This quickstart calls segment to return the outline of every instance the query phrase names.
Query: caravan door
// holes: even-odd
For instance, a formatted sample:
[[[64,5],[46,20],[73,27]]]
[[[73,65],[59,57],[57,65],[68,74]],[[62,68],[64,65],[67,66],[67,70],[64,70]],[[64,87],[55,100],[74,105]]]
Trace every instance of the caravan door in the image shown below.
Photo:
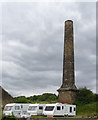
[[[71,104],[68,108],[68,115],[71,116],[75,116],[76,114],[76,106],[72,105]]]
[[[64,116],[64,106],[62,105],[59,105],[55,106],[54,116]]]
[[[21,107],[21,106],[16,104],[14,107],[14,109],[13,114],[17,117],[21,117],[21,112],[22,114]]]

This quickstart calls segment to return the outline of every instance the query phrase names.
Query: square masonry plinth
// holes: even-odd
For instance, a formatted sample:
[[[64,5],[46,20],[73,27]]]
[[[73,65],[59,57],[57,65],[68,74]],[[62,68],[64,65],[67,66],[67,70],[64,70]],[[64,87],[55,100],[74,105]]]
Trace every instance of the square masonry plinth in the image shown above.
[[[65,104],[63,103],[72,104],[76,101],[75,100],[77,92],[73,90],[58,90],[59,94],[58,98],[59,102]]]

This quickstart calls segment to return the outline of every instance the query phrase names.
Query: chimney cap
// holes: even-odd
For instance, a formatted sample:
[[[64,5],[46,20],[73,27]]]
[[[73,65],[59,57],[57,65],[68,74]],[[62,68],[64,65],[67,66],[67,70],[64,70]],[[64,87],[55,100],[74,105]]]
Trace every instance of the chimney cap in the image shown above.
[[[71,20],[66,20],[65,23],[68,22],[72,22],[73,24],[73,21]]]

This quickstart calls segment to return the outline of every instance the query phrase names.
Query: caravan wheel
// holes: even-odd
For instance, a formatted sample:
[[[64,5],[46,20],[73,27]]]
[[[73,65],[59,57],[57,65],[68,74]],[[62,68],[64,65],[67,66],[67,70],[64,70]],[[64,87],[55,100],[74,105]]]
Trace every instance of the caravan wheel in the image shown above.
[[[68,113],[67,115],[64,115],[64,117],[68,117]]]

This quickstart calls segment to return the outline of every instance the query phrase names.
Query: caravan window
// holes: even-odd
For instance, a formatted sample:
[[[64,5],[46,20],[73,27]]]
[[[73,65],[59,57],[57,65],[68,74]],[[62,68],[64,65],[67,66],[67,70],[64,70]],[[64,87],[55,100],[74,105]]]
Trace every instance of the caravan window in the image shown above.
[[[21,105],[21,108],[23,108],[23,105]]]
[[[72,112],[72,107],[70,107],[70,112]]]
[[[20,106],[15,106],[15,110],[19,110],[20,108]]]
[[[39,106],[39,109],[42,110],[43,110],[43,106]]]
[[[37,106],[29,106],[28,110],[33,111],[35,111],[37,108]]]
[[[46,106],[45,111],[53,111],[54,107],[55,106]]]
[[[62,109],[64,109],[64,106],[62,106]]]
[[[75,107],[74,106],[74,111],[76,111]]]
[[[10,111],[11,110],[13,106],[6,106],[4,110],[6,111]]]
[[[57,110],[60,110],[62,108],[59,106],[57,106]]]

